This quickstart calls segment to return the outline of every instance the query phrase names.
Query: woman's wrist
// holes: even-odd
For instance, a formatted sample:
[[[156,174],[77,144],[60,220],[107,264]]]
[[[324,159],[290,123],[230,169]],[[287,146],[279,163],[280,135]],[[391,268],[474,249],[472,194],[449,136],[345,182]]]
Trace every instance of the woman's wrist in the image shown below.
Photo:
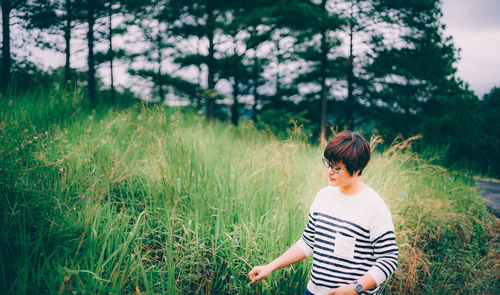
[[[269,268],[271,272],[272,272],[278,269],[278,267],[276,263],[276,261],[274,261],[272,262],[267,265]]]

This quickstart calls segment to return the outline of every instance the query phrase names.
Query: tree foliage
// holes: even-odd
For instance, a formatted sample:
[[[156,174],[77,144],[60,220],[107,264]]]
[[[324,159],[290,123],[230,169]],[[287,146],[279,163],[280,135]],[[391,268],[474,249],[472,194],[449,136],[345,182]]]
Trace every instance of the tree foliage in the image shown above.
[[[221,0],[88,0],[2,0],[3,38],[2,52],[1,87],[4,92],[11,77],[13,56],[10,51],[10,27],[12,18],[18,19],[26,31],[37,32],[33,37],[41,48],[56,48],[66,54],[64,82],[77,79],[70,74],[71,41],[86,41],[87,60],[85,84],[89,99],[94,106],[100,85],[96,82],[96,71],[99,64],[110,69],[110,97],[114,97],[114,63],[119,60],[128,66],[127,72],[152,85],[151,100],[166,102],[173,95],[184,97],[199,110],[203,110],[209,120],[230,118],[235,126],[245,116],[251,117],[259,127],[275,130],[289,126],[291,121],[300,122],[313,141],[325,142],[330,130],[337,128],[355,128],[381,134],[389,141],[398,136],[409,137],[418,133],[424,134],[424,143],[445,147],[447,161],[471,159],[483,167],[499,160],[493,157],[479,157],[479,149],[486,150],[498,142],[499,134],[488,130],[485,126],[496,126],[493,110],[497,109],[498,87],[480,101],[457,76],[455,64],[459,55],[452,39],[444,34],[440,0],[316,0],[225,1]],[[15,61],[15,71],[31,68]],[[86,37],[74,32],[86,28]],[[121,48],[116,40],[126,38]],[[475,145],[475,136],[485,140]],[[59,38],[43,38],[45,33]],[[63,36],[64,42],[54,41]],[[457,121],[465,122],[458,128]]]

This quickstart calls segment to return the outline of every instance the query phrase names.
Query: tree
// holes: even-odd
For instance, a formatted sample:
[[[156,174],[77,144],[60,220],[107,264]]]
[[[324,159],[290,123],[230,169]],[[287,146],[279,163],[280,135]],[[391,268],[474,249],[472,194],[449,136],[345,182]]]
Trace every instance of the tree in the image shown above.
[[[142,33],[139,39],[133,41],[134,43],[139,42],[146,44],[146,48],[140,52],[131,53],[130,57],[134,60],[140,60],[147,65],[138,69],[133,69],[128,72],[134,75],[138,75],[151,81],[154,83],[154,89],[161,102],[165,100],[166,87],[168,83],[173,83],[171,86],[183,88],[187,84],[175,82],[178,81],[188,82],[184,80],[176,78],[172,75],[174,69],[165,69],[164,66],[168,59],[173,60],[176,54],[175,45],[180,42],[179,38],[174,31],[177,27],[176,23],[181,17],[184,8],[184,4],[183,0],[153,0],[148,3],[144,2],[137,3],[131,2],[127,2],[126,7],[127,12],[133,16],[129,21],[129,25],[137,26]],[[136,18],[140,19],[138,22]]]
[[[61,0],[59,4],[59,10],[63,12],[54,20],[56,21],[55,25],[60,29],[62,29],[65,43],[64,53],[65,53],[64,80],[64,85],[68,87],[68,83],[73,79],[72,74],[70,62],[71,58],[71,48],[72,30],[77,23],[82,23],[85,17],[83,13],[84,9],[84,2],[81,0]]]
[[[219,79],[218,70],[219,63],[216,54],[217,50],[215,40],[216,36],[221,36],[221,29],[228,20],[229,14],[225,13],[235,5],[229,1],[219,0],[206,0],[202,1],[186,0],[184,3],[185,13],[182,19],[182,25],[176,28],[174,32],[178,35],[186,39],[193,37],[207,45],[207,54],[198,52],[192,53],[183,52],[182,56],[176,58],[175,62],[184,67],[193,65],[197,66],[204,65],[207,67],[207,75],[206,86],[208,90],[214,89]],[[207,103],[207,119],[210,121],[214,119],[216,96],[210,95],[206,97]]]
[[[291,80],[287,83],[284,78],[292,77],[293,73],[289,71],[285,72],[280,69],[298,61],[293,49],[296,38],[294,29],[304,27],[304,23],[309,21],[303,16],[309,16],[303,12],[308,10],[310,5],[309,1],[294,0],[290,1],[278,0],[270,3],[272,4],[268,9],[269,11],[265,17],[269,19],[267,23],[269,26],[269,40],[273,45],[271,63],[275,69],[275,91],[274,95],[268,96],[268,103],[275,105],[269,107],[288,105],[288,103],[283,103],[283,100],[297,95],[298,91],[297,87]]]
[[[498,119],[498,114],[500,114],[500,87],[493,87],[490,92],[484,95],[482,101],[480,102],[481,116],[483,118],[482,133],[480,136],[483,144],[480,148],[476,156],[483,161],[483,167],[488,167],[497,177],[500,176],[500,153],[498,153],[498,148],[500,145],[500,123]]]
[[[219,62],[219,72],[220,77],[226,79],[231,82],[232,86],[232,94],[233,102],[231,106],[231,121],[234,126],[238,125],[239,121],[240,102],[239,99],[240,95],[246,94],[249,89],[250,71],[250,66],[244,64],[243,59],[243,53],[238,53],[235,45],[233,49],[233,54],[220,59]]]
[[[259,88],[266,83],[262,76],[266,67],[270,64],[270,59],[258,54],[258,50],[262,47],[263,44],[272,42],[271,38],[273,31],[273,25],[271,15],[273,5],[275,1],[262,1],[251,1],[245,2],[241,5],[242,7],[235,17],[236,18],[233,22],[239,31],[245,31],[247,34],[242,42],[245,49],[245,55],[249,67],[251,67],[249,81],[251,89],[247,90],[253,95],[252,118],[256,123],[257,119],[258,107],[261,107],[263,103],[262,100],[263,95],[259,93]]]
[[[71,48],[71,34],[73,17],[73,13],[72,4],[71,0],[64,0],[65,16],[64,36],[65,42],[65,68],[64,79],[64,83],[66,86],[71,79],[71,68],[70,64]]]
[[[254,111],[256,110],[256,106],[258,94],[257,91],[261,69],[258,68],[259,60],[256,51],[260,44],[267,39],[262,36],[269,37],[269,26],[265,29],[261,29],[261,33],[256,32],[258,23],[262,24],[262,19],[265,14],[264,10],[258,3],[239,3],[231,7],[226,7],[231,14],[231,18],[222,28],[222,33],[227,39],[226,43],[230,49],[219,61],[218,70],[218,75],[227,80],[232,84],[232,94],[233,102],[231,106],[231,121],[233,125],[238,125],[239,121],[240,103],[239,99],[240,95],[248,94],[253,87],[254,103]],[[250,51],[254,54],[250,59],[248,56]]]
[[[107,6],[108,10],[108,23],[109,21],[108,28],[109,28],[108,33],[109,48],[107,53],[109,61],[110,67],[110,85],[111,97],[111,101],[114,105],[115,101],[115,97],[114,78],[113,65],[115,54],[114,50],[113,49],[113,41],[112,43],[114,33],[112,19],[113,19],[114,11],[113,7],[114,1],[112,0],[108,0]],[[120,5],[119,2],[118,5]]]
[[[10,42],[11,40],[10,31],[11,21],[14,11],[18,13],[17,17],[22,17],[24,5],[26,4],[26,0],[1,0],[2,20],[2,59],[1,63],[0,84],[0,92],[4,95],[6,92],[10,81],[11,75],[11,66],[12,62],[11,51],[11,46]]]
[[[337,68],[341,70],[338,74],[338,78],[345,81],[345,86],[346,96],[342,111],[344,115],[344,125],[346,129],[353,130],[356,125],[356,119],[355,112],[360,110],[363,104],[361,95],[364,85],[369,81],[364,75],[364,67],[371,57],[376,46],[370,40],[373,38],[378,38],[385,39],[384,34],[378,31],[382,28],[383,18],[385,11],[382,9],[376,10],[375,5],[377,0],[336,0],[329,4],[330,9],[344,20],[341,27],[342,39],[347,40],[347,47],[343,55],[339,56]]]
[[[94,26],[96,18],[97,8],[97,0],[88,0],[87,5],[87,19],[86,19],[88,27],[87,38],[87,44],[88,52],[87,63],[88,67],[87,78],[87,83],[88,99],[90,100],[91,106],[95,106],[97,101],[96,94],[96,81],[95,72],[94,45]]]
[[[307,15],[303,16],[305,20],[311,20],[302,27],[295,29],[300,32],[298,39],[303,48],[296,52],[299,57],[307,64],[306,70],[301,73],[295,81],[296,83],[315,84],[321,86],[318,95],[313,95],[314,98],[319,97],[319,127],[320,131],[319,140],[321,144],[326,143],[326,127],[327,105],[327,96],[331,92],[327,84],[327,80],[338,79],[340,73],[339,69],[342,59],[336,58],[332,58],[333,51],[340,45],[340,40],[335,36],[337,31],[343,23],[341,18],[327,9],[327,0],[322,0],[320,4],[312,4],[311,2]]]
[[[412,5],[396,0],[384,0],[377,3],[379,9],[389,12],[385,15],[393,23],[398,25],[400,31],[405,33],[401,36],[398,46],[383,46],[380,39],[375,41],[376,47],[373,60],[367,64],[365,68],[371,83],[365,87],[365,95],[371,102],[371,108],[373,112],[386,113],[393,113],[392,122],[386,121],[385,125],[389,127],[395,132],[406,134],[417,131],[413,126],[418,126],[418,115],[432,110],[424,106],[436,100],[448,100],[462,95],[458,82],[455,77],[456,69],[453,65],[457,59],[455,49],[450,38],[442,38],[443,26],[440,22],[441,12],[438,1],[421,1],[411,2]]]
[[[108,44],[108,49],[103,51],[99,51],[95,53],[95,62],[100,65],[105,63],[109,63],[110,77],[110,99],[112,104],[116,103],[116,92],[114,82],[114,63],[116,59],[122,59],[126,58],[126,53],[124,49],[118,49],[113,47],[113,37],[123,34],[127,32],[126,24],[123,21],[116,25],[113,25],[113,18],[119,16],[123,19],[128,11],[126,10],[127,4],[130,5],[130,2],[126,2],[126,0],[105,0],[103,15],[106,19],[104,22],[105,24],[103,29],[99,30],[104,38],[105,38]],[[135,16],[133,20],[137,20]]]
[[[147,79],[153,82],[157,86],[159,85],[172,87],[175,94],[181,95],[184,97],[186,96],[192,99],[198,97],[203,90],[202,90],[198,84],[187,81],[187,80],[164,73],[163,72],[160,76],[156,70],[140,69],[138,70],[130,69],[128,74],[139,76],[143,78]],[[160,102],[166,102],[166,97],[160,98]]]
[[[85,4],[80,0],[59,0],[55,1],[47,0],[31,0],[25,8],[26,12],[24,18],[28,30],[47,33],[49,38],[45,38],[42,34],[36,35],[36,46],[43,48],[49,48],[65,53],[65,61],[63,83],[66,87],[71,79],[71,67],[70,63],[71,55],[71,48],[72,30],[75,25],[82,22],[85,16],[82,12]],[[62,50],[60,40],[57,38],[62,35],[64,39],[64,47]]]

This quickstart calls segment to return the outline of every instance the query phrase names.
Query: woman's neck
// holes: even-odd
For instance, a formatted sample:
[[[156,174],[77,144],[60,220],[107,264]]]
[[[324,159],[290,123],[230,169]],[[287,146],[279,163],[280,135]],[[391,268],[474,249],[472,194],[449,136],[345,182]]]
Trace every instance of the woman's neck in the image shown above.
[[[353,195],[358,193],[363,190],[365,186],[364,183],[361,182],[357,176],[353,181],[348,184],[345,185],[340,187],[340,192],[345,195]]]

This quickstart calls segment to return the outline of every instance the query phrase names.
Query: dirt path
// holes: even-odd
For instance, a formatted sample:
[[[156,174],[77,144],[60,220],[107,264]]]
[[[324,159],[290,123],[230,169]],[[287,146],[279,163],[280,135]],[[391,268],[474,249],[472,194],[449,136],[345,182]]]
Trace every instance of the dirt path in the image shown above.
[[[481,195],[485,201],[490,210],[498,217],[500,217],[500,182],[484,180],[479,180],[479,191]]]
[[[490,269],[493,273],[500,274],[500,253],[498,250],[498,246],[500,242],[500,181],[479,180],[479,191],[482,197],[485,201],[488,208],[496,217],[490,227],[490,239],[487,243],[488,247],[488,253],[486,257],[485,264],[487,269]]]

